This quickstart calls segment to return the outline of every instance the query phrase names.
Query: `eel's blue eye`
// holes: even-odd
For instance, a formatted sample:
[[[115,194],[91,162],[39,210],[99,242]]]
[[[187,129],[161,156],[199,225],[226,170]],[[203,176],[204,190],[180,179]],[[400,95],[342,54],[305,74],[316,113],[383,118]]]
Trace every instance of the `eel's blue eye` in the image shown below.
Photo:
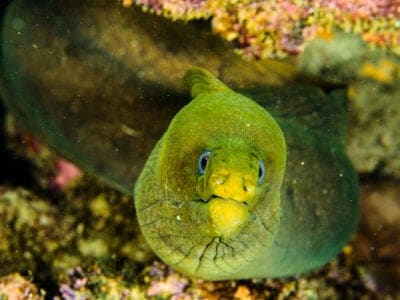
[[[264,178],[265,174],[265,166],[263,161],[261,159],[259,162],[258,180],[258,183],[260,186]]]
[[[206,167],[208,163],[211,153],[211,151],[207,150],[205,150],[200,154],[198,162],[198,171],[200,175],[203,175],[205,172]]]

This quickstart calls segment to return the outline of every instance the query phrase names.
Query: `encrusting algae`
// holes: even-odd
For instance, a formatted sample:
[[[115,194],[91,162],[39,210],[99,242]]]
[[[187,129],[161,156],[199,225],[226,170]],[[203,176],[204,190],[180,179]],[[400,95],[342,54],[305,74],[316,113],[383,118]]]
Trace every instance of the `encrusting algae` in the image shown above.
[[[247,58],[259,58],[282,57],[300,53],[303,49],[305,43],[310,41],[317,37],[329,38],[332,32],[338,28],[346,32],[359,34],[371,47],[379,47],[391,49],[395,53],[400,54],[400,0],[384,0],[380,1],[368,0],[314,0],[310,1],[294,0],[265,0],[261,1],[243,0],[194,0],[190,1],[160,0],[137,0],[135,1],[124,1],[124,6],[128,7],[133,4],[142,5],[144,10],[149,10],[175,20],[211,19],[212,30],[228,41],[234,41],[238,43],[238,52]]]
[[[40,290],[29,280],[17,273],[14,273],[7,276],[0,277],[0,300],[23,300],[27,299],[32,300],[44,300],[45,292],[44,290]]]

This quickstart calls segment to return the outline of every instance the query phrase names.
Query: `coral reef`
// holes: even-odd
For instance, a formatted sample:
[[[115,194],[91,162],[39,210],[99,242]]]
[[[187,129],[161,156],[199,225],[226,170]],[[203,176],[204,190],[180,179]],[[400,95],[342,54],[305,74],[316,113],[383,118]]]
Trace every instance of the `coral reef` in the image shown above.
[[[43,290],[39,291],[37,287],[30,281],[23,277],[17,273],[16,273],[6,276],[0,278],[0,299],[9,300],[23,300],[27,299],[32,300],[43,300],[45,294]]]
[[[122,299],[126,300],[145,299],[144,292],[140,285],[131,282],[127,282],[122,273],[114,274],[103,270],[99,265],[96,264],[91,267],[84,270],[80,267],[72,269],[61,277],[59,291],[61,295],[54,298],[57,299],[72,300],[79,299]]]
[[[301,52],[305,43],[317,37],[329,37],[335,28],[339,28],[344,31],[359,34],[362,39],[374,47],[378,46],[392,49],[396,53],[400,54],[400,26],[398,20],[400,16],[400,0],[382,0],[378,1],[364,0],[353,0],[349,1],[337,0],[314,0],[310,1],[292,0],[257,1],[241,0],[222,1],[218,0],[183,0],[179,1],[171,0],[138,0],[134,1],[124,1],[124,6],[129,6],[133,3],[143,6],[145,10],[149,10],[173,19],[189,20],[203,18],[211,18],[212,30],[229,41],[236,41],[239,45],[239,52],[245,57],[252,58],[283,57]]]
[[[338,258],[319,271],[302,278],[245,280],[241,281],[232,281],[212,282],[189,278],[181,275],[162,263],[156,261],[152,265],[147,267],[133,278],[125,275],[123,271],[111,271],[97,264],[85,269],[78,267],[61,276],[59,289],[60,295],[56,299],[72,300],[77,299],[98,299],[102,297],[109,299],[174,299],[178,300],[201,299],[239,299],[243,300],[268,299],[342,299],[371,298],[378,297],[382,291],[378,287],[377,279],[367,268],[353,264],[353,256],[351,247],[347,247],[343,254]],[[130,268],[129,264],[122,268]]]
[[[349,131],[348,146],[348,152],[354,164],[359,171],[363,173],[378,173],[393,177],[400,178],[400,94],[400,80],[397,79],[394,83],[389,85],[379,83],[368,79],[364,82],[357,82],[349,86],[349,93],[351,113],[351,126]],[[380,62],[375,68],[379,68]]]
[[[400,178],[400,61],[399,57],[383,51],[372,51],[368,49],[367,45],[354,35],[336,32],[329,40],[319,38],[309,43],[298,59],[298,68],[300,73],[313,78],[331,86],[346,85],[350,111],[350,119],[347,146],[348,153],[359,173],[377,173]]]

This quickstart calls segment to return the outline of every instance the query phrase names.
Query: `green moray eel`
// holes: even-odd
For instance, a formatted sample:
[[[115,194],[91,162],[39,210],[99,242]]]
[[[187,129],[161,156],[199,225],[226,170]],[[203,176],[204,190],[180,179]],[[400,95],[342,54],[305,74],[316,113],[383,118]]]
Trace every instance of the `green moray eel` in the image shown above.
[[[194,99],[176,114],[165,133],[154,148],[135,186],[134,195],[137,214],[141,228],[148,243],[161,259],[184,274],[209,280],[218,280],[289,276],[311,270],[324,264],[341,250],[355,229],[359,211],[357,178],[344,152],[342,130],[338,120],[327,119],[314,123],[306,118],[301,123],[295,118],[301,119],[301,107],[291,115],[289,113],[273,116],[260,104],[245,96],[235,92],[203,69],[193,68],[186,73],[184,81],[189,88]],[[321,91],[321,102],[335,99],[324,99]]]

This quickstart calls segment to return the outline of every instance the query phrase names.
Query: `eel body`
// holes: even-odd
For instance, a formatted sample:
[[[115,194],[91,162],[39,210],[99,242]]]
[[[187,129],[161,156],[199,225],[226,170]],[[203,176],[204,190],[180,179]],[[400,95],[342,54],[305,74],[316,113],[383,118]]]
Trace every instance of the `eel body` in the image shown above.
[[[134,192],[136,210],[140,226],[148,243],[161,259],[184,274],[209,280],[279,277],[295,275],[321,266],[339,252],[349,239],[357,224],[359,210],[357,177],[345,153],[343,142],[343,125],[340,119],[333,118],[335,113],[323,111],[335,101],[316,89],[314,98],[296,100],[296,94],[290,96],[281,106],[295,106],[291,109],[271,108],[271,113],[265,109],[273,95],[256,95],[257,103],[248,97],[233,91],[205,70],[196,67],[187,72],[184,80],[194,99],[177,113],[166,131],[153,150],[136,184]],[[305,114],[308,101],[320,101],[319,110]]]

